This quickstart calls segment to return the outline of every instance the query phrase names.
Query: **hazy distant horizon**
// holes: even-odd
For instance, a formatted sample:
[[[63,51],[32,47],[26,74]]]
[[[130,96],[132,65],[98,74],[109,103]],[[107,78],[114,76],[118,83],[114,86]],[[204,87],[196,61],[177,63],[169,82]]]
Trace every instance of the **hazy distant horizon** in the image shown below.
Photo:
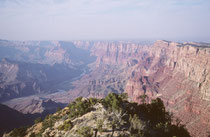
[[[0,40],[3,40],[17,42],[31,42],[35,41],[33,42],[40,41],[64,41],[68,42],[81,41],[96,42],[98,41],[103,42],[103,41],[106,42],[128,42],[141,43],[145,43],[149,44],[148,43],[152,44],[159,40],[166,40],[166,41],[182,43],[187,42],[195,42],[200,43],[198,42],[209,43],[210,45],[210,40],[206,40],[202,41],[203,40],[198,41],[197,39],[197,41],[192,39],[193,40],[175,40],[171,39],[173,40],[169,39],[78,39],[62,40],[53,40],[55,39],[47,40],[20,40],[8,39],[4,39],[0,38]]]
[[[71,0],[38,0],[40,1],[32,0],[0,0],[0,39],[20,41],[29,40],[62,40],[66,41],[79,40],[141,40],[151,40],[153,41],[158,40],[181,41],[210,42],[210,0],[127,0],[79,0],[75,1]]]

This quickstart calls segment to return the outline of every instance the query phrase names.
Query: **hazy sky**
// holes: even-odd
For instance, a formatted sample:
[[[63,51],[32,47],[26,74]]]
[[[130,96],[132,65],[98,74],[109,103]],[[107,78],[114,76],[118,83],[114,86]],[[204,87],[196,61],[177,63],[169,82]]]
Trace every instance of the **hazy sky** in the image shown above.
[[[21,40],[79,40],[77,39],[92,40],[119,39],[123,40],[128,39],[160,39],[175,40],[210,41],[210,0],[0,0],[0,39]]]

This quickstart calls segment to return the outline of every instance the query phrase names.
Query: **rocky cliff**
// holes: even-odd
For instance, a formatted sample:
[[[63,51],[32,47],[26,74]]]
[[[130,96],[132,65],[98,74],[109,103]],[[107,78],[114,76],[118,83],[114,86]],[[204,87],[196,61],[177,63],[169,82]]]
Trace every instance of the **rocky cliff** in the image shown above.
[[[138,61],[142,63],[140,63],[134,73],[137,75],[142,75],[140,76],[136,76],[139,77],[143,76],[144,78],[148,77],[148,83],[152,82],[156,85],[161,85],[160,84],[162,80],[163,82],[165,77],[171,77],[172,79],[180,75],[180,79],[183,78],[191,82],[194,82],[195,88],[198,88],[200,95],[203,100],[205,100],[209,101],[209,84],[208,86],[209,80],[209,71],[210,63],[209,65],[210,48],[208,47],[202,47],[197,45],[197,47],[193,46],[189,43],[183,44],[171,42],[163,41],[158,41],[149,49],[151,50],[146,51],[144,51],[148,53],[147,57],[145,57],[145,59]],[[153,80],[149,79],[149,77],[153,77]],[[160,73],[162,75],[158,77],[157,77]],[[157,80],[154,81],[154,76]],[[139,73],[136,72],[139,71]],[[142,83],[144,82],[139,82]]]
[[[85,43],[85,47],[91,50],[93,55],[97,56],[97,60],[92,68],[93,71],[85,77],[88,82],[85,87],[94,87],[92,93],[85,88],[80,93],[85,96],[94,96],[94,92],[103,97],[110,91],[114,91],[110,89],[106,87],[114,87],[109,83],[105,83],[106,79],[113,76],[116,77],[122,76],[124,82],[121,88],[123,92],[127,92],[130,98],[135,101],[140,103],[139,96],[145,94],[147,95],[146,101],[150,102],[150,100],[159,97],[163,99],[168,109],[174,113],[175,117],[179,117],[183,123],[185,123],[193,136],[207,136],[210,123],[209,116],[210,84],[210,46],[206,43],[179,43],[160,40],[155,42],[152,46],[148,45],[131,43],[111,42],[105,42]],[[110,72],[100,76],[99,76],[103,72]],[[96,93],[97,87],[104,87],[99,89]],[[82,78],[77,84],[84,81]],[[99,78],[94,79],[96,75]],[[116,93],[120,90],[114,90]],[[80,46],[83,44],[80,41]],[[95,82],[90,82],[95,80]],[[103,67],[108,66],[110,67]]]
[[[146,101],[148,104],[152,99],[159,97],[163,100],[168,110],[174,113],[174,116],[180,118],[182,123],[186,124],[192,136],[207,136],[208,134],[210,122],[209,116],[210,92],[210,66],[209,62],[210,58],[210,48],[208,43],[179,43],[160,40],[151,45],[151,44],[128,42],[99,42],[75,41],[72,46],[65,42],[60,42],[53,46],[45,43],[47,49],[43,51],[43,59],[51,65],[55,63],[63,63],[72,68],[79,68],[77,66],[84,68],[89,67],[88,71],[82,72],[75,82],[65,82],[58,87],[62,87],[71,84],[74,89],[70,89],[69,92],[65,92],[47,95],[47,98],[51,98],[53,101],[67,103],[73,100],[79,96],[103,98],[111,92],[118,93],[127,92],[131,100],[141,103],[140,95],[147,94]],[[7,72],[5,72],[0,75],[5,81],[11,81],[16,75],[6,77],[2,77]],[[17,46],[23,51],[28,51],[25,46]],[[12,69],[14,73],[20,70],[14,65]],[[96,56],[96,60],[94,63],[90,55]],[[29,56],[30,58],[34,60],[33,56]],[[22,58],[18,53],[17,57]],[[33,55],[40,52],[36,52],[31,55]],[[7,74],[14,74],[10,72]],[[48,62],[48,59],[52,60]]]
[[[132,73],[134,74],[127,83],[126,87],[126,91],[133,100],[139,102],[138,97],[143,94],[147,94],[149,98],[160,97],[163,99],[169,110],[170,110],[186,124],[192,135],[196,136],[198,135],[203,136],[207,136],[208,134],[210,122],[209,112],[209,108],[210,80],[210,47],[197,43],[184,43],[184,44],[165,41],[157,41],[148,51],[148,56],[144,60],[140,60],[137,69]]]
[[[96,97],[100,98],[105,97],[108,93],[112,92],[117,93],[123,93],[128,79],[132,71],[138,63],[139,58],[143,59],[145,56],[143,48],[149,48],[144,44],[135,43],[127,42],[96,42],[78,41],[74,41],[75,46],[83,49],[87,49],[91,51],[91,55],[96,56],[96,61],[93,63],[88,65],[90,69],[90,73],[87,73],[77,81],[73,82],[74,89],[69,91],[67,94],[57,97],[53,96],[52,98],[56,101],[65,103],[70,101],[79,96],[90,97]]]
[[[98,57],[97,59],[97,63],[103,64],[120,65],[127,65],[139,63],[137,61],[137,59],[142,57],[142,50],[144,46],[139,44],[131,43],[115,42],[111,43],[107,42],[96,42],[95,44],[94,42],[92,49],[92,53]]]

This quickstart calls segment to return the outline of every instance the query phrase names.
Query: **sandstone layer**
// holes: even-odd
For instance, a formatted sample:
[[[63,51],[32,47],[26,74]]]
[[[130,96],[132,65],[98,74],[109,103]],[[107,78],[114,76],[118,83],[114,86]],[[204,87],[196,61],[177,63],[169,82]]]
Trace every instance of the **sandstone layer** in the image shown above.
[[[183,44],[171,42],[163,41],[158,41],[147,51],[148,55],[144,60],[139,61],[137,69],[133,72],[134,74],[127,83],[126,87],[126,91],[132,99],[138,102],[140,101],[138,98],[140,95],[145,94],[150,98],[159,97],[163,99],[169,110],[185,124],[190,132],[194,136],[207,136],[210,129],[210,104],[210,95],[209,97],[210,91],[210,47],[203,47],[198,44],[187,43]]]
[[[135,101],[141,103],[139,96],[145,94],[149,97],[145,100],[149,101],[153,98],[159,97],[163,99],[168,109],[169,110],[185,124],[193,136],[207,136],[210,129],[210,74],[210,46],[206,43],[179,43],[160,40],[155,42],[152,46],[134,43],[108,42],[99,42],[91,43],[85,42],[84,47],[82,48],[90,49],[93,55],[97,56],[97,59],[92,68],[92,72],[81,79],[77,82],[75,90],[71,91],[70,95],[72,94],[76,95],[93,96],[93,93],[96,93],[102,97],[112,90],[107,88],[112,84],[105,84],[106,78],[114,75],[114,77],[123,77],[124,82],[122,88],[123,92],[127,92],[130,98]],[[82,83],[86,80],[88,81],[85,87],[97,87],[102,85],[106,85],[99,93],[95,90],[91,93],[88,89],[90,88],[85,88],[81,91],[77,86],[81,88],[80,82]],[[94,77],[104,72],[104,75],[99,76],[98,81]],[[82,45],[82,42],[75,42],[76,45]],[[118,90],[117,89],[116,92],[122,92]]]
[[[35,42],[15,43],[23,46],[15,46],[16,51],[18,51],[14,58],[11,53],[11,59],[17,58],[22,61],[32,61],[36,63],[52,65],[59,64],[65,64],[69,69],[84,70],[80,72],[78,77],[69,81],[65,81],[61,84],[59,84],[59,88],[69,85],[74,89],[65,88],[70,92],[60,92],[46,95],[45,98],[50,98],[56,102],[68,103],[79,96],[103,98],[110,92],[120,93],[127,92],[131,100],[141,103],[139,96],[145,94],[149,97],[145,99],[148,103],[152,99],[159,97],[163,100],[168,110],[170,111],[186,125],[192,136],[208,136],[210,129],[210,61],[210,44],[206,43],[181,43],[159,40],[153,44],[133,42],[109,42],[103,41],[99,42],[95,41],[91,42],[87,41],[76,41],[72,43],[64,42]],[[8,69],[5,65],[1,66],[0,78],[4,81],[8,83],[15,81],[18,76],[17,73],[20,70],[18,65],[12,64]],[[33,52],[26,60],[22,55],[28,55],[33,48],[37,52]],[[39,45],[38,47],[30,46],[26,46],[32,44]],[[12,88],[15,92],[20,87]],[[96,61],[93,60],[92,56],[96,56]],[[45,45],[44,50],[39,46]],[[10,46],[13,44],[5,42]]]

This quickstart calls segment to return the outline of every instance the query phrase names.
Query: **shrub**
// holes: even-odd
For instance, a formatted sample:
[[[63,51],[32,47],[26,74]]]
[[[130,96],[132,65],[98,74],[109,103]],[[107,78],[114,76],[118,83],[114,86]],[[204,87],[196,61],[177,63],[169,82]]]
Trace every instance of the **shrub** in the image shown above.
[[[93,130],[89,127],[83,127],[79,129],[78,128],[77,132],[80,137],[92,137],[93,135]]]
[[[33,133],[31,133],[29,137],[36,137],[36,135],[33,131]]]
[[[99,120],[98,119],[96,123],[97,127],[97,129],[101,134],[104,130],[103,129],[104,120],[100,119]]]
[[[152,102],[150,103],[144,103],[139,105],[136,103],[128,103],[125,107],[126,113],[129,114],[129,119],[127,119],[129,123],[130,136],[135,137],[151,136],[162,137],[176,136],[179,137],[179,136],[186,137],[190,137],[190,136],[188,132],[184,127],[184,126],[179,123],[174,125],[172,123],[172,115],[168,112],[165,109],[163,101],[159,98],[152,100]]]
[[[68,105],[70,112],[69,117],[73,119],[77,117],[81,116],[91,111],[92,110],[92,106],[96,103],[96,100],[94,99],[86,100],[82,100],[82,98],[80,97],[78,98],[73,102]]]
[[[151,124],[156,125],[156,124],[162,122],[164,123],[169,122],[170,124],[171,120],[171,116],[165,109],[163,101],[159,98],[152,100],[151,104],[147,104],[147,109],[148,107],[147,113],[148,111],[147,115],[150,117],[151,121]]]
[[[144,104],[146,103],[146,99],[149,97],[145,94],[141,95],[137,98],[141,100],[140,101]]]
[[[32,132],[29,137],[42,137],[42,134],[40,133],[36,134],[33,132]]]
[[[135,132],[137,130],[138,133],[139,131],[144,129],[146,124],[145,125],[144,121],[140,120],[138,116],[136,114],[132,117],[130,114],[129,120],[130,126],[130,130],[131,132]]]
[[[11,136],[14,137],[22,137],[26,135],[26,133],[27,127],[19,127],[21,128],[16,128],[12,131]]]
[[[34,122],[36,124],[40,122],[42,122],[42,121],[41,117],[39,117],[35,119]]]
[[[126,93],[121,93],[123,94],[119,94],[119,97],[123,100],[127,101],[128,99],[128,94]]]
[[[57,107],[56,110],[56,112],[60,112],[58,111],[62,110],[61,107]]]
[[[103,103],[108,109],[113,110],[119,110],[122,106],[122,104],[123,100],[119,97],[120,96],[114,93],[111,93],[107,95],[104,100],[104,103]]]
[[[68,131],[69,130],[73,127],[73,125],[70,120],[68,120],[64,122],[65,123],[61,125],[57,128],[60,130]]]
[[[56,117],[54,117],[51,115],[47,115],[43,122],[42,123],[42,127],[41,132],[42,134],[45,130],[46,129],[49,127],[51,127],[55,124],[56,120]]]
[[[98,99],[94,98],[89,98],[89,101],[92,106],[96,104],[98,101]]]

